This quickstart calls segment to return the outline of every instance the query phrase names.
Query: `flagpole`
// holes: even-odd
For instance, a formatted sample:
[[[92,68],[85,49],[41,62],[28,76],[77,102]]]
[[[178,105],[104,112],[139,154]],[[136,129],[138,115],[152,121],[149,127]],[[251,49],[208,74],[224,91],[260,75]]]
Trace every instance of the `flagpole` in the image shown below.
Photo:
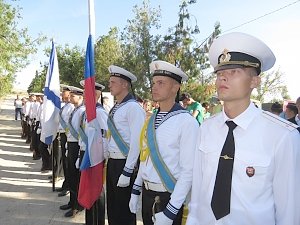
[[[89,9],[89,34],[93,36],[95,35],[95,13],[94,4],[94,0],[90,0],[88,1]]]

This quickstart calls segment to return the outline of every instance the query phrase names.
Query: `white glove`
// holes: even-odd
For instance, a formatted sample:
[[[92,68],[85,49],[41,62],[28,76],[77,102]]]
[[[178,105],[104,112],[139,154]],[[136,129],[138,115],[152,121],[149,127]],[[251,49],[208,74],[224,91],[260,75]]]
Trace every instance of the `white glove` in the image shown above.
[[[80,167],[80,158],[77,158],[75,165],[75,166],[78,170]]]
[[[160,212],[155,214],[155,220],[153,216],[152,219],[154,223],[154,225],[171,225],[173,224],[173,220],[169,219],[163,212]]]
[[[41,129],[39,127],[36,132],[38,134],[42,133],[41,132]]]
[[[131,197],[129,203],[129,208],[132,213],[136,214],[139,209],[140,209],[139,200],[140,195],[132,194],[131,193]]]
[[[66,149],[65,155],[67,158],[68,154],[68,149]]]
[[[125,187],[129,186],[130,182],[130,177],[124,176],[126,175],[121,174],[118,181],[117,186],[120,187]]]

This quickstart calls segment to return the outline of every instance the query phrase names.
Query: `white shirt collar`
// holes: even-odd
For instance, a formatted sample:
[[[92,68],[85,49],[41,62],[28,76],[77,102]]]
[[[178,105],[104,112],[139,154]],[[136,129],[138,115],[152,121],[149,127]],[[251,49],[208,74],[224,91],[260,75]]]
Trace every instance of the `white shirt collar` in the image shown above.
[[[223,119],[223,123],[224,125],[226,121],[231,120],[244,130],[247,129],[247,128],[255,117],[261,112],[261,109],[258,108],[251,102],[246,110],[239,115],[233,119],[230,119],[226,114],[224,111],[224,107],[222,111]]]

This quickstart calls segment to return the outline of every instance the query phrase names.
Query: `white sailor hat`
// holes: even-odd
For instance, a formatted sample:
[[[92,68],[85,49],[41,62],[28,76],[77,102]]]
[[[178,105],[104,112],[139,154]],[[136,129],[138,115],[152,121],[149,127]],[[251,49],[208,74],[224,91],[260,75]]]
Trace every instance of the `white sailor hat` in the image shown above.
[[[135,75],[128,71],[120,67],[114,65],[110,65],[108,68],[109,72],[110,72],[110,76],[112,76],[119,77],[128,81],[129,82],[133,82],[137,81],[137,77]]]
[[[77,95],[83,95],[84,91],[81,89],[77,87],[71,86],[68,87],[71,93]]]
[[[256,69],[259,74],[272,68],[275,63],[276,59],[273,53],[269,47],[263,42],[255,37],[244,33],[237,32],[233,32],[221,36],[214,40],[209,50],[209,59],[210,63],[214,68],[215,73],[220,70],[238,68],[252,67]]]
[[[96,82],[95,83],[95,90],[100,90],[101,91],[105,89],[105,86]],[[83,88],[85,84],[85,80],[81,80],[80,83],[80,84]]]
[[[36,93],[32,93],[32,95],[39,96],[44,96],[44,94],[43,93],[35,92]]]
[[[70,86],[65,84],[60,84],[60,87],[62,91],[70,91]]]
[[[152,76],[166,76],[174,79],[180,83],[183,81],[184,81],[188,80],[188,76],[179,68],[172,64],[164,61],[158,60],[150,63],[150,71],[152,74]]]

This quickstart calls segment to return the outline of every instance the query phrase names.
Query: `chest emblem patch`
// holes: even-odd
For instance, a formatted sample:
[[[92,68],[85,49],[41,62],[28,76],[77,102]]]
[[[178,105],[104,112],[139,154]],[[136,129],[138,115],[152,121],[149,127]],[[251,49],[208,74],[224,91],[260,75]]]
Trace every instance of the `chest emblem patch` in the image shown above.
[[[249,176],[247,177],[251,177],[254,176],[255,172],[255,168],[253,167],[247,167],[246,170],[246,174]]]

